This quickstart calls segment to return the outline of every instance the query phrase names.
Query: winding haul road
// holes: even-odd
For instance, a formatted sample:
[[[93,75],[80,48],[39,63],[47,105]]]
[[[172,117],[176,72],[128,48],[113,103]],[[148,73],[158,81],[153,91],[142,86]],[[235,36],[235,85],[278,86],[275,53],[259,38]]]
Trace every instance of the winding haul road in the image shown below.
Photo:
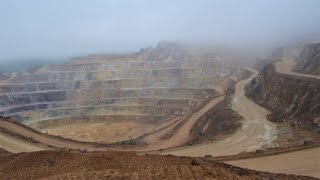
[[[187,156],[203,156],[209,154],[215,156],[234,155],[243,152],[253,151],[271,143],[276,137],[276,125],[266,120],[266,116],[269,112],[249,99],[244,94],[244,86],[248,83],[259,73],[252,69],[247,69],[253,72],[253,74],[250,78],[241,81],[237,83],[236,88],[235,95],[232,106],[234,110],[240,113],[244,118],[242,128],[232,135],[227,138],[217,142],[208,144],[203,144],[171,149],[163,152],[166,154],[182,155]],[[204,114],[224,99],[224,95],[210,101],[200,110],[191,115],[185,123],[168,139],[155,142],[141,150],[153,150],[164,149],[172,147],[176,147],[182,145],[188,141],[190,130],[196,121]],[[37,141],[56,147],[65,147],[77,149],[86,148],[89,150],[98,150],[91,146],[73,142],[73,143],[61,141],[62,140],[41,135],[12,123],[4,121],[0,121],[0,127],[9,129],[22,136],[31,137]]]
[[[303,175],[311,176],[315,177],[320,178],[320,147],[298,151],[282,154],[263,157],[240,160],[231,161],[225,162],[233,165],[257,170],[265,171],[277,173],[287,173]],[[320,79],[320,76],[298,73],[292,71],[292,70],[296,63],[291,60],[286,59],[278,62],[274,64],[276,69],[276,72],[291,75],[312,78]]]
[[[25,152],[29,152],[45,150],[48,150],[51,149],[40,145],[34,144],[33,143],[22,140],[20,140],[11,136],[9,136],[3,133],[0,133],[0,148],[13,153]]]
[[[276,124],[269,122],[266,118],[268,111],[251,100],[244,95],[244,86],[248,83],[259,73],[256,70],[248,69],[254,73],[250,78],[238,82],[236,86],[236,90],[232,105],[233,109],[241,114],[244,118],[242,128],[227,138],[217,142],[170,149],[159,153],[166,154],[171,154],[185,156],[203,156],[209,154],[215,156],[234,155],[246,151],[254,151],[270,144],[277,136]],[[245,159],[241,160],[229,161],[226,163],[242,167],[266,171],[282,173],[289,173],[312,176],[316,177],[320,177],[320,147],[264,157]],[[81,149],[85,148],[89,150],[106,150],[109,148],[96,148],[90,145],[74,142],[66,141],[38,134],[30,130],[10,122],[4,121],[0,121],[0,127],[9,129],[11,131],[26,137],[30,137],[41,143],[58,147],[67,147],[77,149]],[[154,149],[170,147],[178,145],[186,141],[192,126],[199,117],[223,99],[223,96],[211,101],[201,110],[192,115],[190,120],[177,130],[171,138],[148,148]],[[0,148],[16,153],[19,152],[46,150],[51,148],[38,144],[36,144],[22,140],[0,133]],[[316,76],[292,72],[291,70],[294,64],[290,61],[282,61],[275,64],[276,72],[292,75],[314,78],[320,79],[320,77]]]
[[[235,96],[233,100],[232,106],[234,110],[240,113],[244,117],[242,128],[227,138],[217,142],[184,147],[172,149],[163,152],[163,154],[170,154],[182,156],[202,156],[206,155],[219,156],[234,155],[242,152],[246,152],[253,151],[269,144],[277,138],[276,124],[270,122],[266,119],[266,115],[269,113],[268,111],[251,100],[244,95],[244,91],[245,85],[249,83],[253,78],[257,76],[258,71],[251,69],[247,69],[254,73],[250,78],[237,82]]]
[[[170,154],[188,156],[203,156],[209,154],[214,156],[231,155],[237,154],[243,151],[250,151],[261,148],[261,147],[270,143],[276,138],[276,125],[266,120],[266,116],[269,112],[249,99],[244,94],[244,86],[256,76],[258,72],[252,69],[247,69],[255,73],[250,78],[239,82],[236,87],[236,91],[233,103],[233,109],[240,113],[245,118],[241,130],[235,133],[228,138],[218,142],[209,144],[203,144],[192,146],[173,149],[167,151],[163,154]],[[239,160],[227,161],[226,163],[240,167],[277,173],[286,173],[311,176],[320,178],[320,147],[309,149],[269,156]],[[292,68],[294,67],[294,62],[285,60],[275,63],[276,72],[285,74],[320,79],[320,77],[317,76],[292,72]]]
[[[210,110],[225,98],[225,95],[222,95],[222,96],[215,98],[211,100],[202,108],[196,112],[192,114],[182,126],[177,130],[175,132],[170,138],[163,140],[158,140],[148,146],[141,149],[141,150],[146,151],[156,150],[163,149],[180,146],[185,144],[188,141],[190,132],[193,126],[197,121],[200,117]],[[157,137],[155,138],[157,139],[161,139],[161,136]],[[153,134],[150,136],[157,136],[157,134]]]
[[[292,70],[296,64],[293,60],[287,59],[274,63],[276,71],[279,73],[281,73],[291,75],[305,77],[309,78],[313,78],[320,79],[320,76],[313,75],[309,74],[306,74],[294,72]]]

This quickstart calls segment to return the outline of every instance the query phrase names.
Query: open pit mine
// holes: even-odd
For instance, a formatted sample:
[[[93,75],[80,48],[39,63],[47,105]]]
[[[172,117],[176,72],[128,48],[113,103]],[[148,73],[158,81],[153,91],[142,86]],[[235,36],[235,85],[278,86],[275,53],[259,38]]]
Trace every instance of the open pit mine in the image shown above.
[[[49,65],[35,69],[31,72],[4,74],[0,78],[0,179],[21,178],[31,179],[36,178],[66,179],[74,177],[91,178],[130,178],[207,179],[309,179],[320,177],[320,79],[319,75],[320,59],[320,44],[310,44],[294,48],[281,48],[250,66],[244,61],[237,61],[241,56],[232,56],[219,48],[194,46],[165,41],[152,48],[146,48],[136,53],[128,54],[92,55],[74,58],[65,64]],[[10,163],[16,163],[16,173],[9,169]],[[70,167],[76,164],[81,171],[60,167]],[[33,161],[43,165],[38,169]],[[255,169],[255,170],[242,169],[234,166]],[[108,162],[100,159],[107,158]]]
[[[97,55],[73,59],[70,63],[44,67],[37,70],[33,73],[25,73],[16,74],[5,81],[1,82],[0,89],[0,114],[42,132],[81,141],[111,143],[129,139],[133,139],[150,132],[155,128],[164,123],[175,122],[198,109],[211,99],[223,96],[227,88],[235,81],[229,77],[230,69],[224,68],[220,61],[212,61],[210,57],[198,60],[196,56],[189,55],[185,50],[174,45],[164,43],[153,49],[146,49],[137,54],[125,56],[109,56]]]

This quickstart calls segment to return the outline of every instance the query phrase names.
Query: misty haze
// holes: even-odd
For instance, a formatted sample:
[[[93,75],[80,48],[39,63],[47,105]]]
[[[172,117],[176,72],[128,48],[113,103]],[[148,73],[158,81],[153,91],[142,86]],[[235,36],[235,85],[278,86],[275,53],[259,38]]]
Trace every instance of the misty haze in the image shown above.
[[[320,177],[320,1],[312,0],[255,1],[181,0],[148,1],[144,0],[131,1],[127,0],[113,1],[91,0],[45,1],[35,0],[23,1],[0,1],[0,179],[298,179],[316,179]]]

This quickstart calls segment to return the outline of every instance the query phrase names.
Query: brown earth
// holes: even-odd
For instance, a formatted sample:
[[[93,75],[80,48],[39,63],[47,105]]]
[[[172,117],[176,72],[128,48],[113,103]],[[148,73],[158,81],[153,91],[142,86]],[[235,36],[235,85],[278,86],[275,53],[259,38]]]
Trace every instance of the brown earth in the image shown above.
[[[315,177],[320,178],[320,174],[319,170],[320,166],[320,147],[316,147],[300,151],[296,151],[288,153],[281,154],[262,157],[256,158],[244,159],[232,161],[227,161],[226,163],[241,167],[246,168],[271,172],[276,173],[292,173],[302,175],[306,175]],[[305,166],[301,166],[302,163]]]
[[[131,121],[123,122],[116,122],[108,123],[110,122],[90,123],[82,123],[73,125],[61,126],[45,129],[42,130],[43,133],[47,133],[53,135],[58,135],[70,139],[87,142],[112,143],[126,140],[135,138],[142,134],[146,130],[150,129],[155,126],[150,124],[144,123],[139,123],[139,121]]]
[[[47,150],[51,149],[51,148],[47,146],[47,145],[34,140],[29,136],[23,136],[17,133],[11,131],[7,129],[0,127],[0,149],[11,152],[11,153],[26,152],[36,151]]]
[[[129,152],[111,152],[113,151],[88,153],[57,151],[40,151],[42,152],[23,153],[0,157],[0,179],[89,179],[286,179],[290,180],[299,179],[315,179],[310,177],[269,173],[239,168],[219,162],[209,162],[203,159],[186,157],[178,157],[170,155],[165,156],[155,155],[139,155]]]

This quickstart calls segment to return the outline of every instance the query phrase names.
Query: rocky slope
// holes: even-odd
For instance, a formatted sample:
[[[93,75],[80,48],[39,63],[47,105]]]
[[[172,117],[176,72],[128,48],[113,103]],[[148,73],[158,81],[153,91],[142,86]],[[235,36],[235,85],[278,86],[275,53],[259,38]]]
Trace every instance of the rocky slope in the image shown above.
[[[189,145],[194,144],[201,143],[209,141],[217,140],[233,133],[242,125],[241,121],[243,118],[239,113],[233,110],[231,106],[235,91],[235,81],[230,87],[226,93],[226,96],[224,100],[218,104],[208,112],[199,118],[200,119],[196,122],[191,130],[188,143]],[[237,77],[237,81],[249,78],[252,74],[252,72],[248,70],[244,69],[240,69],[240,71],[233,71],[234,77]]]
[[[299,59],[298,57],[297,71],[304,73],[306,73],[316,75],[320,75],[320,43],[315,43],[317,44],[311,44],[305,45],[303,49],[300,54]]]
[[[128,152],[102,152],[96,153],[53,151],[41,151],[43,152],[24,153],[0,157],[0,178],[3,179],[89,179],[288,179],[292,180],[297,179],[315,179],[310,177],[269,173],[239,168],[219,162],[209,162],[202,159],[197,159],[185,157],[178,157],[170,155],[165,156],[155,155],[138,155]]]
[[[288,75],[276,72],[273,63],[264,68],[256,78],[252,80],[250,84],[246,88],[246,95],[251,98],[259,104],[271,110],[273,112],[269,116],[269,120],[279,123],[285,124],[312,132],[318,137],[320,136],[320,82],[318,79]]]

